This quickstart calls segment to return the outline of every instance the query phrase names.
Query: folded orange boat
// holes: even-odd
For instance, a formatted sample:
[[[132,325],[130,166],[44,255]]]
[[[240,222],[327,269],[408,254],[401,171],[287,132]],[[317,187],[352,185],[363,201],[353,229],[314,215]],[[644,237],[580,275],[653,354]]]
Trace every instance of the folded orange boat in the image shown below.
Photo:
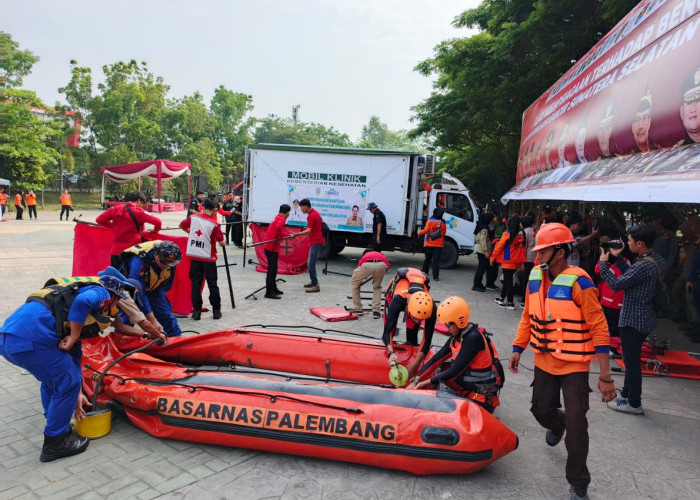
[[[134,424],[154,436],[189,441],[346,461],[421,474],[459,474],[475,472],[514,450],[518,444],[518,437],[496,418],[475,403],[437,391],[409,391],[388,385],[388,368],[384,346],[377,341],[258,329],[241,328],[171,339],[166,346],[153,346],[114,362],[127,351],[145,347],[147,341],[114,336],[83,341],[84,386],[88,394],[94,393],[98,378],[107,370],[97,390],[100,404],[117,403]],[[414,346],[397,346],[404,362],[410,361],[417,351]]]

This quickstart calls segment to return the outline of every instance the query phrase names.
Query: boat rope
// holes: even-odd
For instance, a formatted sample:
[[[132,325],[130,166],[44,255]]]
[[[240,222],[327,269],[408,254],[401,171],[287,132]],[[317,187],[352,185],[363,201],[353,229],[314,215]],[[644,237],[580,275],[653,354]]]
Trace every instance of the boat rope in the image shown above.
[[[159,386],[166,386],[171,385],[185,388],[192,393],[198,390],[205,390],[230,394],[259,396],[267,398],[273,403],[280,399],[284,399],[320,407],[344,411],[355,414],[361,414],[365,412],[359,408],[351,408],[319,402],[282,394],[273,394],[255,391],[245,391],[218,387],[193,385],[180,382],[136,377],[125,377],[114,374],[108,374],[106,371],[114,365],[112,363],[103,373],[86,364],[84,367],[100,375],[99,382],[106,376],[111,376],[119,379],[121,385],[129,381],[141,382]]]
[[[315,330],[319,331],[323,333],[327,333],[331,332],[366,338],[373,340],[381,340],[376,337],[369,335],[358,333],[339,330],[331,329],[326,329],[305,325],[277,325],[255,324],[245,325],[239,328],[251,328],[255,327],[266,328],[284,328],[307,329]]]

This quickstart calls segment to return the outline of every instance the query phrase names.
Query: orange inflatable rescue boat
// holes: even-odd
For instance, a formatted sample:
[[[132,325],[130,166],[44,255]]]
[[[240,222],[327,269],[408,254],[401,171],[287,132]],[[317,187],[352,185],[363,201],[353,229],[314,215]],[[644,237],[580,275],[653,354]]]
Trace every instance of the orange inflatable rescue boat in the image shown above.
[[[498,419],[473,402],[436,391],[409,391],[389,385],[386,350],[380,341],[250,328],[239,328],[186,337],[171,338],[166,346],[150,345],[139,339],[116,336],[83,340],[84,389],[91,396],[97,387],[99,403],[120,406],[129,420],[152,436],[345,461],[422,474],[461,474],[475,472],[517,448],[519,438]],[[396,346],[404,364],[416,356],[416,346]],[[114,362],[127,351],[143,349]]]

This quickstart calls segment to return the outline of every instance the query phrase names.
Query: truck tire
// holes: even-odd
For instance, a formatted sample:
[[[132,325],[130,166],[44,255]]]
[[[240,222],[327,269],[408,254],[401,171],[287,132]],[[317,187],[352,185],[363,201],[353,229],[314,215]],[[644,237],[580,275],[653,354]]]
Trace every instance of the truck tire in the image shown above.
[[[455,266],[457,262],[459,255],[458,250],[456,245],[453,241],[449,240],[445,240],[444,246],[440,255],[440,269],[449,269]]]

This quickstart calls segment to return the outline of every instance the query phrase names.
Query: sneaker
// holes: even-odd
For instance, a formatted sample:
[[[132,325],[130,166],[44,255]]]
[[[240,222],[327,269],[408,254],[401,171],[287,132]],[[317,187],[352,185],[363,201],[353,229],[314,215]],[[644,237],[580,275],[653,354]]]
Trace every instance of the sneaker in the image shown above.
[[[514,303],[510,302],[506,303],[502,301],[497,304],[502,308],[510,310],[514,310],[515,308],[515,307]]]
[[[613,401],[607,403],[608,408],[615,411],[636,415],[644,415],[644,411],[642,405],[638,407],[634,407],[630,405],[628,399],[623,398],[617,402]]]
[[[564,435],[565,431],[562,431],[562,432],[558,434],[551,430],[547,430],[546,433],[546,443],[550,446],[555,446],[560,442]]]
[[[193,310],[191,317],[192,319],[197,321],[201,319],[201,310]]]
[[[221,319],[222,317],[222,313],[220,309],[214,309],[213,312],[213,319],[216,320]]]
[[[500,288],[494,285],[486,285],[485,288],[486,290],[493,291],[500,291]]]
[[[622,397],[620,393],[617,394],[617,395],[612,401],[608,402],[608,405],[613,404],[615,405],[621,401],[627,401],[627,399],[623,397]]]
[[[315,286],[317,286],[310,282],[303,285],[304,288],[310,288]]]
[[[436,278],[433,278],[433,281],[440,281],[438,277],[434,277]]]
[[[318,285],[313,285],[309,287],[307,287],[306,292],[307,293],[311,293],[320,292],[320,286]]]
[[[481,292],[485,292],[486,290],[487,289],[483,286],[476,286],[476,285],[471,288],[472,291]]]
[[[351,308],[350,311],[351,312],[354,314],[358,315],[362,315],[364,314],[364,310],[362,309]]]
[[[570,500],[589,500],[589,496],[587,494],[587,485],[581,486],[573,486],[573,484],[570,488]]]
[[[374,319],[378,319],[381,318],[381,313],[376,311],[373,312],[373,317]]]
[[[496,297],[494,300],[497,304],[502,306],[503,304],[504,306],[505,302],[504,298],[499,296],[500,297]]]

